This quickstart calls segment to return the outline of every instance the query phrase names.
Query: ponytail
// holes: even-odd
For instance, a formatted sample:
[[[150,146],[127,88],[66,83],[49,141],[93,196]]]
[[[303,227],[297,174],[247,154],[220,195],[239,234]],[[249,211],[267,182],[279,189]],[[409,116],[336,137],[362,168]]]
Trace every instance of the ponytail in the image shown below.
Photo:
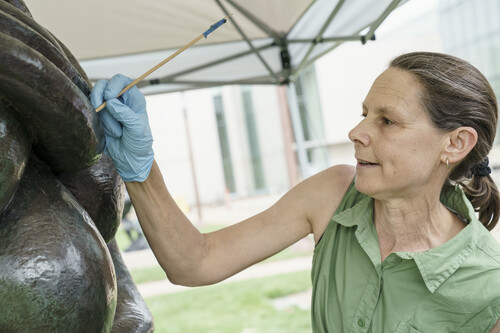
[[[472,178],[465,183],[460,183],[461,187],[477,213],[482,224],[490,231],[495,227],[499,219],[500,201],[499,191],[491,176],[489,174],[484,176],[472,175]]]

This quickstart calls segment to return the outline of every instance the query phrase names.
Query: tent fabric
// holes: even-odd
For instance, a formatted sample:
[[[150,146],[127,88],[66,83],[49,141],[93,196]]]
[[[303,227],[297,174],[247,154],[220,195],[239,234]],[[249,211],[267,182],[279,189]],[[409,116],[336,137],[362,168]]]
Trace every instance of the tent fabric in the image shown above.
[[[294,80],[302,69],[319,57],[346,41],[364,42],[373,37],[376,29],[391,12],[407,0],[170,0],[124,0],[88,1],[25,0],[34,18],[62,41],[72,51],[90,78],[94,81],[120,73],[136,78],[205,31],[209,26],[228,14],[233,14],[228,22],[149,76],[140,85],[144,93],[150,94],[229,84],[283,84]]]

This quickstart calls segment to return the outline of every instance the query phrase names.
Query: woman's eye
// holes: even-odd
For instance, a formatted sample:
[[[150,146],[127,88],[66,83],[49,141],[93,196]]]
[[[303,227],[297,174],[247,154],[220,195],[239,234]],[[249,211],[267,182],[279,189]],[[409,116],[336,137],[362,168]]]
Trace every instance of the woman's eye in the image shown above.
[[[390,120],[386,118],[383,118],[382,121],[384,125],[390,125],[394,123]]]

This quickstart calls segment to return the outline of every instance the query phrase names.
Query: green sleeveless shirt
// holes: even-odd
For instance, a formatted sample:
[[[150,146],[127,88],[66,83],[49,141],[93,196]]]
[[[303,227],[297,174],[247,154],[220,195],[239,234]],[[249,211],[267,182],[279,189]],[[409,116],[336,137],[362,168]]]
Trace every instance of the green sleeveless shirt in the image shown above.
[[[478,220],[470,203],[459,187],[446,186],[441,195],[441,203],[468,220],[468,225],[457,235],[442,245],[427,251],[415,253],[405,252],[392,253],[381,263],[378,238],[373,221],[373,199],[357,191],[352,183],[326,229],[314,252],[312,272],[313,293],[312,298],[312,322],[313,332],[343,333],[360,332],[386,333],[391,332],[431,333],[454,332],[463,333],[489,332],[500,316],[500,245]]]

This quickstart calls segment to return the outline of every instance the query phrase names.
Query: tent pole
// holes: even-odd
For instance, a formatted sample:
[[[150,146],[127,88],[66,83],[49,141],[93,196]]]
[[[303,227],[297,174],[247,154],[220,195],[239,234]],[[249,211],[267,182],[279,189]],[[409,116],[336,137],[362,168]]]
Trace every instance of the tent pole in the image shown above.
[[[250,50],[249,51],[245,51],[232,55],[228,57],[221,58],[211,62],[205,63],[199,66],[192,67],[192,68],[178,72],[156,79],[160,83],[171,83],[177,77],[185,75],[194,72],[202,70],[209,67],[215,66],[219,64],[240,58],[254,53],[254,51]],[[256,49],[258,53],[259,52],[270,48],[274,46],[272,44],[268,44],[254,49]],[[150,82],[155,80],[149,80]]]
[[[395,10],[401,1],[402,0],[393,0],[386,9],[379,17],[375,22],[374,21],[370,27],[370,30],[367,32],[365,36],[366,40],[367,40],[371,39],[374,35],[375,31],[382,23],[393,10]]]
[[[203,219],[201,203],[199,193],[198,183],[196,173],[196,169],[193,154],[192,144],[191,137],[189,122],[187,112],[187,108],[185,98],[183,91],[179,94],[181,95],[183,115],[185,127],[189,156],[191,171],[193,180],[193,184],[195,195],[195,200],[199,222],[201,226],[203,223]]]
[[[330,24],[331,22],[337,15],[344,4],[345,0],[341,0],[336,4],[335,8],[323,25],[312,42],[302,60],[294,72],[294,75],[298,75],[302,70],[307,62],[308,59],[313,50],[321,39],[323,34]]]
[[[298,184],[300,179],[299,174],[297,163],[297,158],[295,153],[293,149],[293,137],[292,124],[290,116],[290,112],[289,101],[287,95],[287,88],[283,85],[277,86],[277,90],[279,106],[281,123],[282,125],[285,155],[287,167],[288,175],[289,186],[290,188]]]
[[[281,37],[278,32],[274,31],[267,23],[259,19],[254,15],[250,12],[237,3],[232,0],[225,0],[234,7],[241,13],[251,21],[254,23],[256,27],[260,29],[270,37],[276,40],[280,38],[282,38]]]
[[[233,18],[231,22],[240,35],[241,35],[255,55],[260,61],[267,70],[272,77],[276,80],[276,84],[280,82],[280,79],[276,73],[271,69],[269,65],[262,56],[256,49],[250,40]],[[230,15],[230,14],[220,1],[221,0],[215,0],[215,1],[223,11],[226,15]]]
[[[293,82],[290,82],[287,87],[288,96],[290,113],[295,140],[296,146],[297,157],[299,162],[300,170],[302,180],[306,179],[311,175],[310,173],[309,166],[305,144],[303,129],[303,125],[301,119],[298,106],[298,101],[295,86]]]

